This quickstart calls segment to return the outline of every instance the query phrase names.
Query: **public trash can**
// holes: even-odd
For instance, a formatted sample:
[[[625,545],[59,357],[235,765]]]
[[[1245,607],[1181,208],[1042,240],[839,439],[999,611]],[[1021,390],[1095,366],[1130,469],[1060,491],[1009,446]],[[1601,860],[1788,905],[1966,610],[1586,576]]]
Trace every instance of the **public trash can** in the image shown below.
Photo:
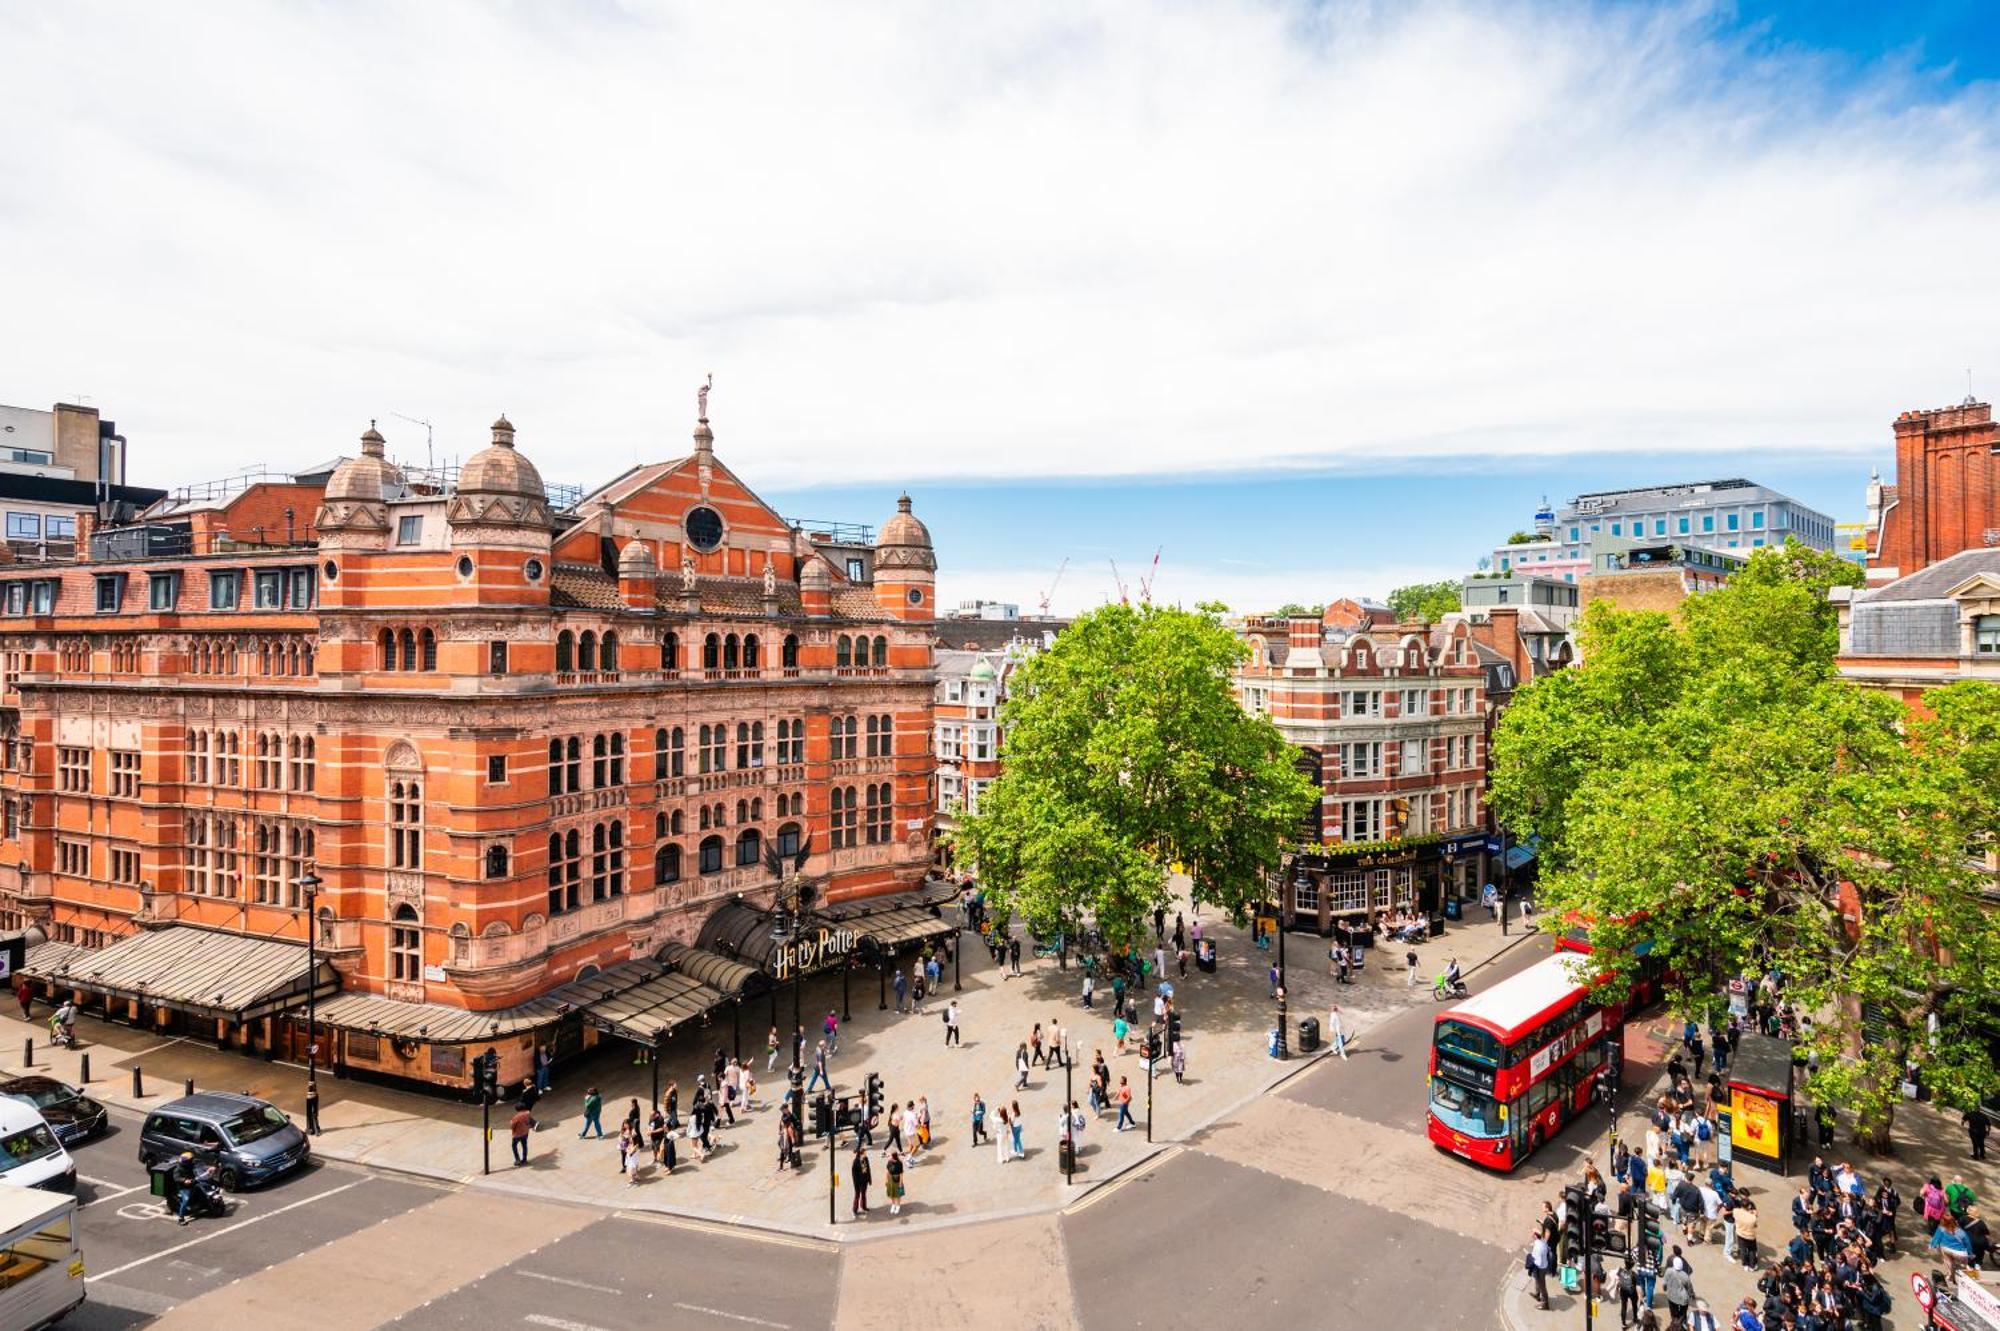
[[[1319,1048],[1321,1040],[1321,1025],[1318,1017],[1308,1016],[1299,1019],[1297,1026],[1297,1044],[1301,1053],[1311,1053]]]
[[[1065,1138],[1059,1142],[1059,1154],[1058,1158],[1059,1172],[1066,1176],[1073,1174],[1075,1170],[1075,1145],[1072,1139]]]
[[[1462,905],[1457,899],[1447,899],[1444,904],[1444,915],[1447,920],[1456,921],[1462,919]]]

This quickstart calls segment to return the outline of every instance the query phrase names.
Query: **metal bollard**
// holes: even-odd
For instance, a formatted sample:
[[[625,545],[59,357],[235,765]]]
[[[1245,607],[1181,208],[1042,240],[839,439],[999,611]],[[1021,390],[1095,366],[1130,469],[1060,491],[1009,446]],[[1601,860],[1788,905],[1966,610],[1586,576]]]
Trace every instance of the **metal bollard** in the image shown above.
[[[185,1079],[184,1088],[184,1095],[192,1097],[195,1093],[195,1089],[194,1080],[191,1076]]]
[[[142,1098],[144,1094],[142,1076],[142,1069],[139,1065],[135,1065],[132,1070],[132,1094],[134,1098]]]
[[[87,1083],[91,1080],[90,1067],[90,1054],[86,1052],[80,1055],[80,1062],[79,1083]]]
[[[32,1037],[27,1037],[24,1041],[23,1063],[27,1067],[34,1067],[34,1042]]]

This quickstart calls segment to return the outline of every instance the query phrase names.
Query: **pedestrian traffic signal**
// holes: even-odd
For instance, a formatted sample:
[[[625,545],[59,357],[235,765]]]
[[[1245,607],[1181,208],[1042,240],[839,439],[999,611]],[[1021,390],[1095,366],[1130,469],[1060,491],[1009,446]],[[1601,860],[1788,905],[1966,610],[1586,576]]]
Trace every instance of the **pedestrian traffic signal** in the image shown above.
[[[1180,1041],[1181,1035],[1181,1018],[1178,1010],[1170,1010],[1167,1016],[1167,1040],[1170,1047]]]
[[[812,1131],[815,1136],[828,1136],[832,1131],[832,1105],[828,1096],[822,1095],[812,1101]]]
[[[490,1048],[474,1058],[474,1088],[484,1103],[491,1104],[500,1099],[499,1058],[496,1050]]]
[[[1640,1246],[1642,1251],[1650,1256],[1656,1264],[1663,1259],[1665,1250],[1664,1233],[1659,1217],[1661,1213],[1659,1208],[1646,1199],[1642,1199],[1640,1206]]]
[[[882,1078],[878,1074],[868,1073],[864,1081],[865,1113],[868,1120],[872,1120],[880,1116],[883,1108],[884,1091]]]
[[[1149,1062],[1156,1061],[1160,1055],[1160,1033],[1156,1030],[1148,1030],[1145,1037],[1144,1049],[1146,1058]]]
[[[1564,1189],[1563,1239],[1566,1252],[1581,1254],[1586,1250],[1586,1243],[1589,1231],[1587,1221],[1593,1208],[1589,1193],[1580,1185],[1571,1184]]]
[[[1608,1065],[1600,1068],[1595,1075],[1595,1095],[1598,1103],[1608,1106],[1614,1105],[1616,1085],[1615,1074]]]

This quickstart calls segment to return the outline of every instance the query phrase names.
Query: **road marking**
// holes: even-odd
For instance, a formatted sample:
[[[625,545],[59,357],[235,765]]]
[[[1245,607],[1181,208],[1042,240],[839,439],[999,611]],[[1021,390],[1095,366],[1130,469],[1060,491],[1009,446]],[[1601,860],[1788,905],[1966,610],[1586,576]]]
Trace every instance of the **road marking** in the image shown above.
[[[80,1205],[79,1209],[95,1204],[101,1201],[111,1200],[149,1187],[151,1183],[143,1183],[121,1188],[93,1197],[89,1202],[85,1202]]]
[[[1176,1144],[1167,1148],[1137,1167],[1130,1167],[1120,1176],[1098,1187],[1076,1202],[1061,1209],[1064,1215],[1076,1215],[1109,1194],[1123,1187],[1134,1179],[1161,1167],[1184,1152],[1185,1146]]]
[[[608,1331],[608,1329],[586,1323],[540,1314],[529,1314],[524,1317],[524,1321],[533,1325],[550,1328],[554,1331]]]
[[[755,1317],[688,1303],[676,1302],[673,1306],[680,1310],[699,1313],[762,1327],[777,1328],[781,1331],[789,1331],[789,1324],[771,1321]]]
[[[95,1178],[91,1176],[83,1175],[79,1173],[77,1177],[79,1181],[90,1184],[95,1187],[106,1188],[114,1188],[118,1186],[115,1181]]]
[[[835,1242],[799,1235],[791,1235],[749,1226],[715,1223],[666,1213],[636,1210],[624,1210],[616,1213],[618,1218],[706,1233],[741,1241],[751,1241],[800,1248],[810,1251],[831,1252],[840,1250]]]
[[[521,1270],[514,1273],[521,1276],[556,1284],[615,1295],[621,1295],[623,1291],[617,1288],[566,1277],[526,1270]]]
[[[210,1240],[346,1191],[369,1181],[369,1177],[362,1177],[343,1185],[210,1232],[177,1245],[140,1258],[115,1268],[89,1277],[92,1281],[105,1280],[161,1258],[175,1254]]]

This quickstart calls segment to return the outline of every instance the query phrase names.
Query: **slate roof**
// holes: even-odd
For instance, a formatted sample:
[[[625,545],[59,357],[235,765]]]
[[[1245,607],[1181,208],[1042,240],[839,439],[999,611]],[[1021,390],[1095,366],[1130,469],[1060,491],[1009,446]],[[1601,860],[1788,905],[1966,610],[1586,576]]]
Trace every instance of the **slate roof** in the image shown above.
[[[129,998],[194,1014],[244,1020],[295,1005],[304,1001],[308,971],[307,945],[177,924],[133,934],[99,950],[80,950],[49,968],[42,978],[101,994]],[[329,995],[338,986],[330,967],[322,958],[318,988]]]
[[[1981,573],[2000,575],[2000,546],[1963,551],[1877,589],[1855,595],[1855,605],[1900,601],[1933,600],[1947,597],[1956,586]]]

